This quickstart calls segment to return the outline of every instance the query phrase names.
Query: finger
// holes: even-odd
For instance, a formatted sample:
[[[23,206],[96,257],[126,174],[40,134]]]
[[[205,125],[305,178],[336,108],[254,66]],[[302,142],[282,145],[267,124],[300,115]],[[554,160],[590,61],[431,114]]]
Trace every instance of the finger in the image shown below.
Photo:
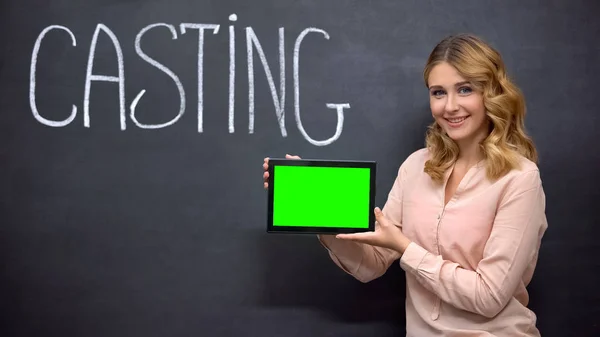
[[[374,211],[374,212],[376,219],[376,220],[379,224],[384,226],[387,225],[387,220],[384,216],[380,208],[378,207],[376,207]]]
[[[264,170],[268,170],[268,165],[266,162],[264,165],[263,163],[263,168]]]
[[[366,232],[364,233],[354,233],[348,234],[350,233],[344,233],[338,234],[337,233],[336,238],[340,239],[358,241],[362,241],[370,238],[373,234],[372,232]]]
[[[350,234],[338,234],[335,236],[337,239],[348,240],[355,240],[355,237]]]
[[[286,154],[286,158],[289,159],[300,159],[300,157],[296,155],[292,155]]]
[[[264,182],[263,187],[264,185],[264,189],[268,189],[268,183],[266,182]]]
[[[266,181],[267,178],[268,180],[269,174],[268,172],[264,172],[263,177]]]

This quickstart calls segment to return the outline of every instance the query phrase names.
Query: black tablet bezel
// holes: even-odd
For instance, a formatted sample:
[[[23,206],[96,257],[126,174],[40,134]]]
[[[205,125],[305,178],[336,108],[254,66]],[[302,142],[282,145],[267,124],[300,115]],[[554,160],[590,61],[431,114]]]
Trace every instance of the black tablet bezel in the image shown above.
[[[269,158],[268,169],[269,176],[267,182],[268,182],[267,233],[325,234],[354,233],[374,231],[375,227],[375,217],[373,212],[375,207],[376,189],[376,168],[377,163],[373,161],[343,160],[302,159]],[[323,227],[309,227],[273,226],[273,212],[274,180],[275,176],[274,171],[274,166],[304,166],[331,167],[370,168],[370,182],[369,211],[369,224],[368,228]]]

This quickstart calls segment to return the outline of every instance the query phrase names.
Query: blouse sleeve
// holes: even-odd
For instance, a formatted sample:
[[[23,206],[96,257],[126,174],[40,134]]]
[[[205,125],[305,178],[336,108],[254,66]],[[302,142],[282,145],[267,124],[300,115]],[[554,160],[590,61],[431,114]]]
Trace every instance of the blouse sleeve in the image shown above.
[[[493,318],[506,306],[522,279],[526,270],[537,256],[542,236],[547,227],[545,212],[545,198],[538,170],[523,173],[515,179],[498,207],[492,230],[483,252],[483,257],[475,271],[464,269],[458,264],[431,253],[413,242],[408,246],[400,260],[401,267],[406,271],[413,274],[419,282],[446,302],[458,308]]]
[[[336,239],[334,235],[319,235],[318,237],[321,243],[327,250],[331,258],[342,270],[356,278],[358,280],[365,283],[377,278],[384,274],[392,263],[400,258],[399,252],[393,250],[345,240]],[[384,215],[398,226],[401,226],[402,212],[402,189],[405,176],[405,166],[404,164],[399,168],[397,176],[389,193],[388,198],[382,210]]]

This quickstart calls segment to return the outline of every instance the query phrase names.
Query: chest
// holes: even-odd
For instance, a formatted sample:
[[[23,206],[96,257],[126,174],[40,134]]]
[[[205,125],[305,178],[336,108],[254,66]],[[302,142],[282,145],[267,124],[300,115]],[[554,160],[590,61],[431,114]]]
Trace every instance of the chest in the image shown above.
[[[449,178],[444,190],[445,197],[444,199],[444,203],[446,204],[451,200],[455,193],[463,178],[464,178],[465,172],[457,171],[456,171]]]
[[[492,229],[498,200],[497,194],[481,185],[468,180],[469,176],[461,177],[464,182],[448,180],[447,186],[433,186],[431,182],[415,180],[405,189],[402,214],[403,231],[408,238],[435,254],[439,254],[460,264],[464,267],[474,269],[482,258],[485,245]],[[431,188],[422,188],[429,185]]]

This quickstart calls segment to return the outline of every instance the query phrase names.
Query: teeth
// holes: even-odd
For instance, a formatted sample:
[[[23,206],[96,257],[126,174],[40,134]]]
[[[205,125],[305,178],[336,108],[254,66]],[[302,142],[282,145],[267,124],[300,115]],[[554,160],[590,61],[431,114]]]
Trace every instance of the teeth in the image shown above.
[[[448,119],[449,121],[453,123],[457,123],[461,122],[467,118],[465,117],[461,117],[463,118],[458,118]]]

